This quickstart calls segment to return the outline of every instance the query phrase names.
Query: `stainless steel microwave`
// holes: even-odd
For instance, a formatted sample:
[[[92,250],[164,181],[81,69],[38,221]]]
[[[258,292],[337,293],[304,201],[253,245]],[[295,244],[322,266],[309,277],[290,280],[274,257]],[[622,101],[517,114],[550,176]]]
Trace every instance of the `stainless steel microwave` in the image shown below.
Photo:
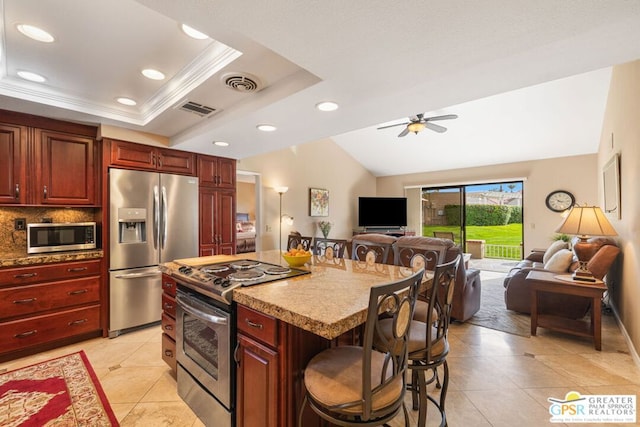
[[[27,224],[27,254],[40,253],[95,249],[96,247],[96,222],[84,222],[82,223],[39,223]]]

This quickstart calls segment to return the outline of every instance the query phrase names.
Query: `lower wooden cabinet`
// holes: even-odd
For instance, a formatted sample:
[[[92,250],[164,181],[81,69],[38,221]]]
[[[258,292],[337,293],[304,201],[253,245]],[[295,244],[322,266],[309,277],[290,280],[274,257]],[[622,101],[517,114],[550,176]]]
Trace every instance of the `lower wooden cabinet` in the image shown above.
[[[102,282],[100,274],[101,260],[82,261],[47,264],[18,268],[8,268],[0,269],[0,343],[0,360],[8,360],[93,336],[102,335],[101,320],[101,290]]]
[[[267,426],[288,427],[297,426],[298,413],[304,393],[304,386],[302,382],[304,369],[311,358],[320,351],[331,346],[330,342],[314,334],[242,305],[237,305],[237,347],[235,355],[237,366],[237,427],[263,427]],[[322,425],[320,418],[307,406],[303,418],[303,426],[308,427],[318,427]]]
[[[176,353],[176,309],[177,307],[175,298],[177,284],[170,275],[162,274],[162,286],[163,290],[162,299],[162,312],[161,325],[163,333],[162,338],[162,358],[171,368],[175,376],[177,366]]]

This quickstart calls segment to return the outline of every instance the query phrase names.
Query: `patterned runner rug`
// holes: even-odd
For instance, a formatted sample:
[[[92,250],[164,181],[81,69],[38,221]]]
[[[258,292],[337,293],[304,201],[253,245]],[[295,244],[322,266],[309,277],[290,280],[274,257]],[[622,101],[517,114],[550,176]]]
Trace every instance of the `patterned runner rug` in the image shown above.
[[[485,272],[483,271],[483,276],[481,280],[481,299],[480,310],[467,321],[476,325],[496,330],[526,337],[530,337],[530,315],[517,313],[506,309],[504,298],[504,291],[503,282],[504,274],[500,275],[495,274],[489,278],[484,278]]]
[[[12,371],[0,374],[0,425],[13,427],[70,426],[115,426],[119,425],[95,373],[83,351]]]

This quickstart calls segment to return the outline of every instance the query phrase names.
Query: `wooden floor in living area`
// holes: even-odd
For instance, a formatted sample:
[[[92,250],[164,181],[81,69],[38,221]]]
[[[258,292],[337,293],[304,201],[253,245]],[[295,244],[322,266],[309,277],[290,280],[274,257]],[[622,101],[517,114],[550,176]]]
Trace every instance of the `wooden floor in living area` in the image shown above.
[[[567,392],[576,391],[582,394],[638,394],[640,390],[640,369],[634,362],[613,316],[606,314],[603,318],[603,348],[601,352],[595,350],[590,340],[540,329],[538,336],[528,338],[467,324],[453,324],[450,330],[451,351],[449,361],[451,379],[446,408],[449,427],[505,426],[534,427],[551,425],[547,397],[563,399]],[[111,339],[96,339],[32,356],[0,364],[0,371],[13,369],[79,350],[84,350],[96,372],[116,415],[122,426],[204,426],[177,395],[175,380],[161,358],[161,331],[159,325]],[[429,408],[428,426],[439,425],[435,408]],[[411,426],[416,424],[417,412],[410,410]],[[393,425],[403,425],[397,418]]]

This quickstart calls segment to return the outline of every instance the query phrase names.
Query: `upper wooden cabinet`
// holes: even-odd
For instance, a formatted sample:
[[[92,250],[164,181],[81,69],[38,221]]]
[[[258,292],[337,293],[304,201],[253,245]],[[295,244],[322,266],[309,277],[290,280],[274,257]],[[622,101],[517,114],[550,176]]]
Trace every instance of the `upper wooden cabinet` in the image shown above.
[[[26,172],[26,166],[23,160],[26,160],[25,148],[26,128],[22,126],[0,124],[0,204],[18,204],[25,203]]]
[[[110,139],[111,148],[110,151],[110,165],[117,166],[139,170],[152,170],[156,171],[182,174],[195,176],[196,172],[195,165],[195,154],[193,153],[175,150],[135,143]]]
[[[21,205],[94,206],[100,201],[99,192],[99,182],[96,165],[99,154],[94,140],[97,128],[0,110],[0,205]]]
[[[234,159],[210,156],[202,155],[198,155],[198,174],[200,186],[232,189],[236,189],[236,160]]]
[[[36,134],[40,143],[40,156],[41,174],[35,174],[40,178],[33,195],[35,204],[72,205],[95,205],[95,187],[94,140],[90,138],[38,130]]]

